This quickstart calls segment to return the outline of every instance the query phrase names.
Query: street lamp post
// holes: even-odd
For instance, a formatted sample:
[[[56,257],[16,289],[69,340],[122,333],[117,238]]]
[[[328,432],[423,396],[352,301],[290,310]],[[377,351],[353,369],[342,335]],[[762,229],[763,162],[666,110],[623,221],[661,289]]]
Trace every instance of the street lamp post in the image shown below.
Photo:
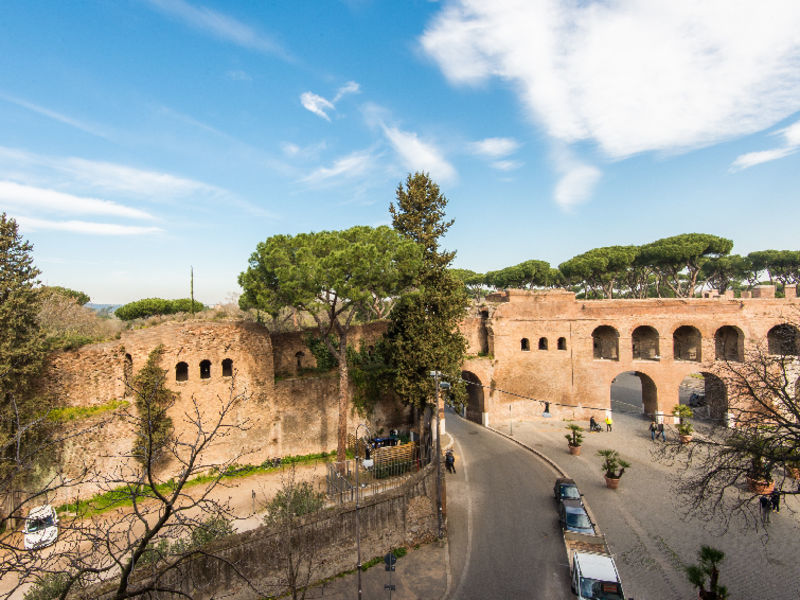
[[[360,427],[364,427],[367,432],[368,439],[371,435],[368,427],[364,423],[357,425],[355,435],[356,439],[355,450],[355,473],[356,495],[355,511],[356,531],[357,553],[357,584],[358,588],[357,595],[358,599],[361,600],[362,596],[362,583],[361,576],[362,568],[360,542],[359,496],[360,492],[359,475],[359,462],[358,458],[359,442],[358,431]]]

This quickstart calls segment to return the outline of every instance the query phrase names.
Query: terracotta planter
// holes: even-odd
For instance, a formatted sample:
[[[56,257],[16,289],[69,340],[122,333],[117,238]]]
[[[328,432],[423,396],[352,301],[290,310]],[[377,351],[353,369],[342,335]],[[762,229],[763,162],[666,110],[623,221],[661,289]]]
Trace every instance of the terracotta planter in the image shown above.
[[[747,476],[746,479],[749,491],[761,495],[768,494],[772,492],[774,488],[774,481],[770,480],[765,480],[755,479]]]
[[[800,467],[791,467],[787,466],[785,469],[788,476],[796,480],[800,480]]]
[[[577,446],[569,445],[568,446],[570,454],[576,456],[580,455],[581,450],[581,446]]]
[[[612,489],[617,489],[619,485],[620,479],[621,478],[613,478],[606,476],[605,475],[605,480],[607,488]]]
[[[680,435],[680,442],[684,444],[689,443],[693,438],[692,434],[688,434],[686,435]]]

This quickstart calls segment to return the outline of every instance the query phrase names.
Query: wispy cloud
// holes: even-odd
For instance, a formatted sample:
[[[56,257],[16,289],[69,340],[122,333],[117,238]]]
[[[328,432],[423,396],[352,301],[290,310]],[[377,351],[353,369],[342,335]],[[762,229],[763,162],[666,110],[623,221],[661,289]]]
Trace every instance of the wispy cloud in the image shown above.
[[[98,223],[72,220],[68,221],[53,221],[23,216],[15,217],[22,230],[28,231],[47,230],[60,231],[91,235],[123,236],[144,235],[164,232],[158,227],[131,226],[106,223]]]
[[[106,139],[109,139],[109,134],[99,126],[76,119],[17,97],[0,92],[0,99],[54,120],[70,126],[92,135]]]
[[[494,137],[471,143],[470,147],[475,154],[489,158],[499,158],[507,156],[517,150],[520,146],[519,142],[511,138]]]
[[[582,164],[576,164],[566,170],[556,185],[554,196],[556,203],[564,210],[568,212],[588,200],[595,186],[603,174],[595,167]]]
[[[312,184],[318,184],[327,183],[337,179],[350,179],[363,176],[372,168],[375,158],[370,150],[355,152],[336,160],[330,167],[320,167],[301,180],[305,183]]]
[[[783,137],[783,144],[776,148],[766,150],[747,153],[739,156],[735,159],[730,168],[731,172],[742,170],[760,164],[780,159],[793,154],[800,150],[800,121],[784,129],[780,130],[775,133]]]
[[[309,91],[301,94],[300,101],[304,108],[317,115],[329,121],[331,120],[328,111],[334,111],[336,103],[344,96],[360,92],[360,88],[359,84],[353,81],[349,81],[344,86],[340,87],[333,99],[329,100],[319,95]]]
[[[521,161],[511,160],[501,160],[499,161],[494,161],[490,163],[493,168],[502,171],[510,171],[515,170],[523,166],[523,164]]]
[[[183,0],[146,0],[148,4],[188,26],[211,35],[216,38],[239,46],[244,48],[279,57],[290,62],[294,61],[293,57],[278,43],[268,36],[255,30],[241,21],[217,11],[204,7],[195,6]]]
[[[529,117],[560,143],[592,141],[610,158],[619,159],[645,151],[685,151],[763,130],[798,111],[800,97],[800,4],[794,0],[768,0],[764,3],[746,3],[634,0],[627,2],[498,1],[454,0],[443,8],[421,36],[421,47],[437,62],[447,78],[457,84],[476,85],[497,77],[512,82]]]
[[[0,181],[0,204],[20,209],[51,212],[74,215],[98,215],[151,220],[153,216],[141,210],[125,206],[111,201],[74,195],[47,189],[22,185],[7,181]]]
[[[242,70],[230,70],[226,72],[226,77],[231,80],[236,81],[252,81],[253,77],[246,72]]]
[[[382,124],[383,131],[391,145],[400,158],[406,168],[413,171],[425,171],[430,173],[435,179],[445,181],[452,181],[456,179],[456,170],[433,143],[421,140],[416,133],[403,131],[395,127]]]

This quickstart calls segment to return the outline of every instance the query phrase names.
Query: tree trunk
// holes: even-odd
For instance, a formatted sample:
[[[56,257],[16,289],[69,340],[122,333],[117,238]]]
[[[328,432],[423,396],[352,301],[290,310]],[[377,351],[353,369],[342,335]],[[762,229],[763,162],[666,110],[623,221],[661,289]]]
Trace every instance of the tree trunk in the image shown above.
[[[342,336],[340,343],[340,349],[338,353],[339,369],[339,391],[338,414],[337,447],[337,461],[344,461],[346,457],[347,434],[349,399],[349,377],[346,353],[346,336]]]

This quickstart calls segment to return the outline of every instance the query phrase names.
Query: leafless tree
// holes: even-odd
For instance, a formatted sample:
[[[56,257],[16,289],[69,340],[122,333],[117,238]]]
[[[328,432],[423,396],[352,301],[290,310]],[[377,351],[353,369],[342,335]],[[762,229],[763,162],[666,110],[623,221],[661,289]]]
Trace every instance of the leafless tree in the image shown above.
[[[720,422],[685,445],[676,439],[656,450],[656,458],[675,466],[677,478],[675,487],[687,515],[706,520],[726,531],[732,524],[756,528],[764,526],[759,511],[758,499],[764,492],[764,485],[759,490],[758,481],[772,482],[782,497],[800,494],[798,479],[800,475],[800,399],[798,392],[800,329],[794,324],[786,324],[768,339],[747,349],[742,361],[721,361],[715,371],[725,385],[728,398],[729,424]]]

